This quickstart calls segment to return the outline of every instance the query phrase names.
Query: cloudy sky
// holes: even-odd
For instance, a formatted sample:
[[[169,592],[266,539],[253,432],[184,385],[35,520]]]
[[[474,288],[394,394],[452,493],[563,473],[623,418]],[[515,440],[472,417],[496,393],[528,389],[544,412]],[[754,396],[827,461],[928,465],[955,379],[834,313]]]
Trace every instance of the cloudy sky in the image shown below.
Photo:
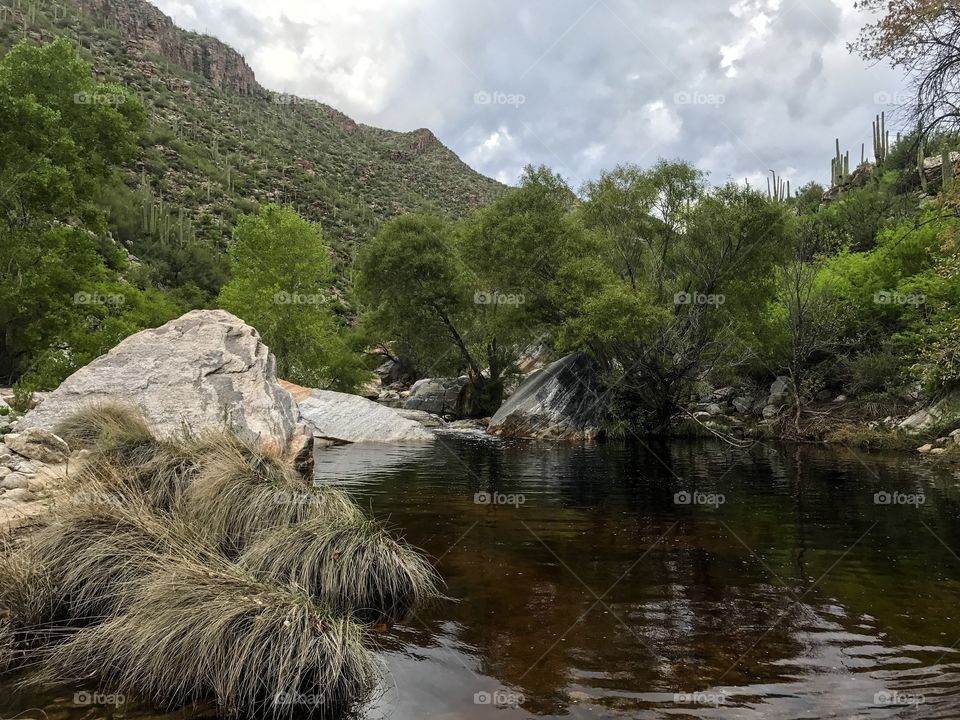
[[[869,66],[845,49],[866,19],[845,0],[347,0],[152,0],[182,26],[215,35],[243,53],[265,87],[321,100],[368,124],[404,131],[426,126],[475,169],[512,184],[526,163],[548,164],[576,186],[618,163],[650,164],[659,157],[687,159],[708,172],[713,182],[747,178],[765,188],[764,175],[773,168],[796,187],[809,180],[827,181],[835,136],[857,163],[862,141],[871,156],[871,119],[902,93],[902,77],[885,66]]]

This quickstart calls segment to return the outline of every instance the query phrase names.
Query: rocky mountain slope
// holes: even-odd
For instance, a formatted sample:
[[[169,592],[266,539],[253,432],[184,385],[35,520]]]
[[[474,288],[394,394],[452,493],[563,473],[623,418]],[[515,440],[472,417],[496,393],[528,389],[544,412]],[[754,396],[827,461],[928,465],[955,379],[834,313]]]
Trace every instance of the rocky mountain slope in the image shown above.
[[[149,113],[149,127],[143,140],[143,157],[126,172],[124,197],[110,199],[114,205],[133,208],[119,232],[121,240],[148,232],[162,242],[196,238],[222,245],[237,214],[269,200],[294,204],[305,217],[322,222],[325,235],[343,260],[386,219],[402,212],[430,206],[456,218],[496,197],[505,187],[470,168],[426,129],[403,133],[363,126],[326,104],[271,92],[261,86],[241,55],[216,39],[178,29],[167,15],[143,0],[0,0],[0,53],[25,37],[41,42],[63,34],[78,42],[101,80],[119,82],[139,93]],[[91,102],[108,102],[110,98],[91,98]]]

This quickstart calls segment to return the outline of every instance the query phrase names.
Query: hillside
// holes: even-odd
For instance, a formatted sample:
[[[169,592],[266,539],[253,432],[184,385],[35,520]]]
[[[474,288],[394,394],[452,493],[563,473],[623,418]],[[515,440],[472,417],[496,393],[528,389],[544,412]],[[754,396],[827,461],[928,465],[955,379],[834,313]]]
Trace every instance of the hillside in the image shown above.
[[[505,186],[472,170],[427,129],[404,133],[364,126],[326,104],[271,92],[260,85],[242,56],[216,39],[178,29],[170,18],[143,0],[66,0],[58,3],[21,0],[0,0],[0,52],[26,37],[43,42],[62,34],[78,42],[100,80],[118,82],[136,91],[147,109],[150,124],[141,142],[142,158],[125,170],[124,185],[106,203],[115,209],[112,219],[114,234],[136,254],[161,254],[156,246],[197,240],[221,247],[237,214],[268,200],[292,204],[307,218],[322,222],[325,236],[342,261],[386,219],[406,211],[430,206],[453,218],[496,198]],[[91,102],[109,102],[109,97],[87,99]],[[173,284],[177,278],[159,278]]]

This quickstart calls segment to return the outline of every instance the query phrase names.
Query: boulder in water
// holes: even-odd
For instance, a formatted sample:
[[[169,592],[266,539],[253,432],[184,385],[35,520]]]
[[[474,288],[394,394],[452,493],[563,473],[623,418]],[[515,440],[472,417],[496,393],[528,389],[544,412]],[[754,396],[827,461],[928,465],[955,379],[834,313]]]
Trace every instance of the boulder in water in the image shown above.
[[[596,374],[589,359],[584,353],[575,353],[556,361],[529,377],[500,408],[490,421],[488,432],[507,437],[542,439],[591,440],[599,435],[602,416]]]

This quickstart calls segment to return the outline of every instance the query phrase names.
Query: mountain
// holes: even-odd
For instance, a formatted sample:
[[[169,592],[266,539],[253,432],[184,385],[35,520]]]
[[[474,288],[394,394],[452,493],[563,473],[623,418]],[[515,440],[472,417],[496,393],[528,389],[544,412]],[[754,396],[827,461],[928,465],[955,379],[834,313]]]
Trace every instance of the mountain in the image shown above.
[[[506,187],[472,170],[427,129],[399,133],[359,124],[329,105],[264,89],[242,56],[219,40],[178,28],[170,17],[143,0],[0,0],[0,53],[25,37],[41,42],[63,34],[79,44],[100,80],[118,82],[138,93],[148,111],[149,125],[142,140],[143,154],[138,163],[126,169],[121,196],[105,200],[115,208],[115,234],[128,245],[146,233],[161,243],[197,239],[222,248],[237,215],[269,200],[294,204],[305,217],[321,222],[326,237],[342,262],[385,220],[404,212],[430,207],[454,218],[495,199]],[[84,99],[89,102],[110,102],[108,97]]]

